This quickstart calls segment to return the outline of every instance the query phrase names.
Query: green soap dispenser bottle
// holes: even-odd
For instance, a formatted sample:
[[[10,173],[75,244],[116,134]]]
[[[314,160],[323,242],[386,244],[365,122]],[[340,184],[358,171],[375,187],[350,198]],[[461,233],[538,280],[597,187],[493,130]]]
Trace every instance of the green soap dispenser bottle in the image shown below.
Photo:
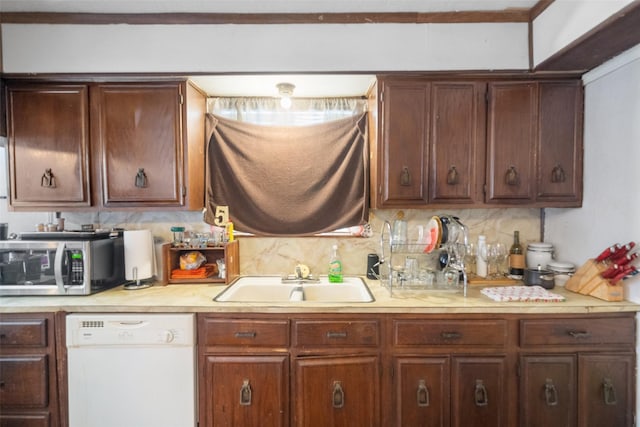
[[[339,257],[338,252],[338,245],[333,245],[332,249],[332,253],[330,258],[329,265],[328,279],[330,283],[341,283],[343,280],[342,263]]]

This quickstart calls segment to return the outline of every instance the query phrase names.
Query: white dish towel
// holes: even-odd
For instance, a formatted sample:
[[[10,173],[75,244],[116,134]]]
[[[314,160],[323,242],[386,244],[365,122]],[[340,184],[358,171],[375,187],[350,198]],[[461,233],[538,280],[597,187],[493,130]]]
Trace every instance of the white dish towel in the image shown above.
[[[564,302],[566,297],[552,293],[540,286],[507,286],[505,287],[489,287],[481,289],[481,293],[495,301],[502,302]]]

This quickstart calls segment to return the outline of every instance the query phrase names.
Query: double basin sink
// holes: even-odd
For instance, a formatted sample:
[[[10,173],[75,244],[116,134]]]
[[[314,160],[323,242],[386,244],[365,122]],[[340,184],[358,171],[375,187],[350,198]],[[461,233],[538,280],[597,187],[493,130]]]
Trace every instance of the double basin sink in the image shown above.
[[[327,276],[321,276],[316,280],[283,278],[278,276],[241,276],[235,280],[223,291],[215,297],[214,301],[223,302],[270,303],[300,302],[337,303],[364,303],[373,302],[374,298],[364,280],[359,277],[344,277],[342,283],[329,283]]]

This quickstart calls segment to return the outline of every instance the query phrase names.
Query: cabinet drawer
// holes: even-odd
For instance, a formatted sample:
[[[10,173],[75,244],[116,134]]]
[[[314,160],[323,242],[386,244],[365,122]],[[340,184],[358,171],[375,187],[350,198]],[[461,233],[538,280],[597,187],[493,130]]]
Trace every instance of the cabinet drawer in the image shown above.
[[[298,347],[313,346],[320,346],[324,347],[329,346],[378,346],[380,341],[379,332],[379,322],[376,320],[346,320],[342,321],[304,320],[294,322],[293,335],[293,345]]]
[[[25,319],[10,320],[0,320],[0,347],[47,347],[47,319]]]
[[[39,356],[6,356],[0,357],[0,397],[0,407],[38,407],[45,408],[48,404],[48,382],[47,355],[41,355]]]
[[[249,346],[272,347],[285,347],[289,345],[289,335],[288,330],[289,322],[286,320],[263,320],[241,319],[236,320],[218,319],[204,319],[204,327],[200,335],[199,344],[206,346]]]
[[[623,318],[581,318],[565,319],[567,318],[532,320],[528,319],[520,321],[520,342],[521,346],[548,345],[574,345],[617,344],[633,345],[635,341],[635,320],[631,317]]]
[[[452,321],[440,320],[394,320],[393,325],[393,345],[400,346],[445,345],[504,346],[507,340],[507,321],[499,319],[495,320],[456,320]]]

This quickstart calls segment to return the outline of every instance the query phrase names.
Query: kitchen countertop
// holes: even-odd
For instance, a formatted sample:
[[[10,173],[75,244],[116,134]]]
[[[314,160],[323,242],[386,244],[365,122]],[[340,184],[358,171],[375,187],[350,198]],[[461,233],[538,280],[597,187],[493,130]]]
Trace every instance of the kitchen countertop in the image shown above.
[[[629,301],[609,302],[567,291],[562,287],[556,287],[551,292],[564,296],[565,302],[495,302],[479,292],[484,286],[477,285],[469,286],[468,297],[463,297],[462,292],[424,291],[420,295],[397,292],[391,298],[388,290],[375,281],[367,281],[376,301],[369,303],[314,303],[310,302],[264,303],[240,303],[216,302],[212,299],[224,289],[225,285],[185,284],[163,286],[159,284],[146,289],[136,290],[125,290],[120,286],[90,296],[38,296],[0,297],[0,313],[45,312],[65,311],[70,312],[235,312],[258,313],[429,313],[441,314],[464,313],[573,314],[631,312],[640,312],[640,305]]]

